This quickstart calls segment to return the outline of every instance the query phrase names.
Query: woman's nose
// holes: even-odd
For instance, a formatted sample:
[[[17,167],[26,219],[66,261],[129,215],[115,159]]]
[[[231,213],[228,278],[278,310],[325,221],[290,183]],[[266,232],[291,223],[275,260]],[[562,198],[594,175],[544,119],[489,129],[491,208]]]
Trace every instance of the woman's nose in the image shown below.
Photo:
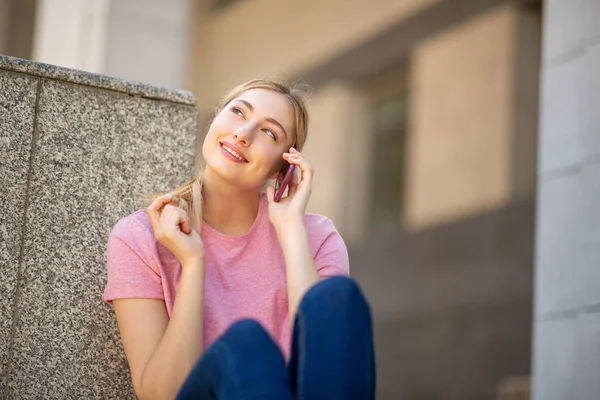
[[[251,124],[245,124],[241,126],[234,132],[234,136],[235,140],[243,143],[248,144],[251,142],[252,132],[253,130],[251,126],[248,126]]]

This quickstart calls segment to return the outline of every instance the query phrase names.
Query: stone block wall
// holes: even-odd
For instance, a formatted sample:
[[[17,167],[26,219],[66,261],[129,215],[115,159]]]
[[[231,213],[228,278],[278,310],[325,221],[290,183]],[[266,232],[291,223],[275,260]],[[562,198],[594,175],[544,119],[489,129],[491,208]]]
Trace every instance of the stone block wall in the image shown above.
[[[108,235],[116,221],[143,206],[142,195],[172,188],[187,180],[193,172],[197,117],[194,95],[184,91],[166,89],[8,57],[0,56],[0,248],[0,396],[4,399],[83,399],[134,398],[128,370],[111,307],[101,302],[101,295],[106,282],[105,247]]]

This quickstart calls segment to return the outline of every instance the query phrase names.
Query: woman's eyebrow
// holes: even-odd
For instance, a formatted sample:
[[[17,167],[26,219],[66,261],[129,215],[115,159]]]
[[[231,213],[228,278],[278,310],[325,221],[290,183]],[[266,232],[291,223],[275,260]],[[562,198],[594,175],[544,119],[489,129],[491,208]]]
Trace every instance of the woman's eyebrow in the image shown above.
[[[272,118],[266,118],[267,121],[277,125],[283,132],[286,137],[288,136],[286,131],[284,127],[276,120]]]
[[[273,118],[268,117],[270,118],[266,118],[267,121],[272,123],[278,126],[283,132],[287,139],[288,135],[284,127],[278,121]],[[238,101],[243,103],[251,110],[249,111],[254,111],[254,108],[252,104],[246,100],[242,99],[237,99],[234,101]]]
[[[237,99],[234,101],[238,101],[243,103],[252,111],[254,111],[254,109],[253,105],[249,102],[243,99]]]

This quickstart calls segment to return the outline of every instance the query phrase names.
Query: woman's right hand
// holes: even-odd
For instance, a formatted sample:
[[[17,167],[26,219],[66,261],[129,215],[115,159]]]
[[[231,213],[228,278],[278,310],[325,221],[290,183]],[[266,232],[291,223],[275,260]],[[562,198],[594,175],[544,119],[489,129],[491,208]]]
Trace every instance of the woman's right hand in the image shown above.
[[[203,263],[205,255],[205,251],[203,243],[199,233],[192,228],[190,219],[188,215],[183,209],[169,204],[173,199],[173,195],[167,194],[157,198],[146,208],[156,239],[174,254],[184,268],[189,265]]]

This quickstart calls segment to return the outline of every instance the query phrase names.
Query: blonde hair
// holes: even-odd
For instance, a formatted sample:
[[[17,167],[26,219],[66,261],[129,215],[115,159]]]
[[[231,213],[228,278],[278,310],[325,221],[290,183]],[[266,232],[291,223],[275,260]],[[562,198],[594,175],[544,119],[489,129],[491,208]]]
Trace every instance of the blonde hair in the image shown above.
[[[219,106],[216,111],[216,114],[220,113],[231,101],[238,97],[247,90],[256,89],[264,89],[276,92],[284,95],[293,107],[295,116],[293,134],[294,138],[293,145],[297,150],[301,151],[307,140],[308,126],[309,119],[305,100],[307,92],[306,86],[302,86],[297,83],[290,83],[282,80],[272,79],[254,79],[238,86],[234,88],[223,97]],[[179,187],[169,192],[175,197],[172,204],[183,209],[188,213],[193,228],[199,232],[202,224],[202,199],[203,169],[201,168],[197,175],[191,180]],[[282,166],[279,171],[279,177],[287,172],[288,162],[283,162]],[[150,197],[152,201],[161,194]]]

